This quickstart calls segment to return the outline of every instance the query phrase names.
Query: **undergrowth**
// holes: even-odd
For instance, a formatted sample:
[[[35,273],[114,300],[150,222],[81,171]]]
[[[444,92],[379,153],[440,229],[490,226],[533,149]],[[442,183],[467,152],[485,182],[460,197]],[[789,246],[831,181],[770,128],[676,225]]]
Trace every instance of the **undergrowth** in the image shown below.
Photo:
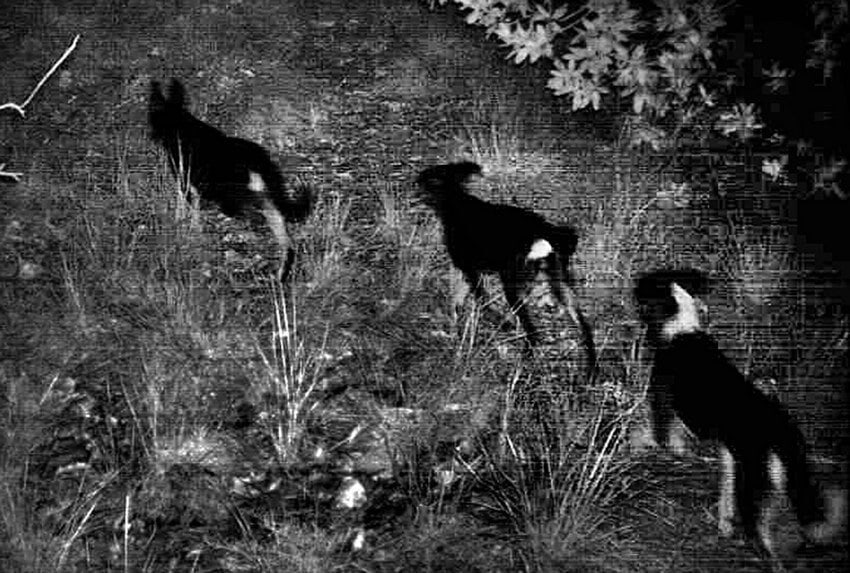
[[[101,134],[97,167],[45,170],[27,182],[24,198],[3,216],[4,247],[43,273],[3,283],[2,308],[0,486],[0,569],[11,571],[399,571],[611,571],[712,569],[700,556],[668,547],[654,532],[713,535],[711,481],[678,469],[677,462],[639,452],[646,423],[645,387],[649,374],[629,290],[636,273],[658,266],[694,266],[710,272],[724,288],[709,294],[710,328],[746,373],[773,379],[781,397],[792,396],[795,380],[840,375],[848,322],[840,310],[824,321],[811,310],[814,295],[782,224],[756,209],[719,210],[711,195],[650,154],[628,153],[615,145],[577,144],[540,105],[529,105],[519,94],[480,82],[461,98],[414,82],[379,109],[392,116],[440,98],[451,127],[424,156],[404,160],[405,179],[384,177],[381,163],[352,182],[347,157],[323,157],[324,169],[306,176],[317,193],[312,215],[293,229],[297,253],[293,284],[283,288],[271,280],[278,256],[269,232],[185,202],[183,190],[143,138]],[[579,302],[593,325],[601,372],[588,386],[579,336],[542,281],[528,297],[534,319],[543,326],[546,344],[534,358],[523,356],[521,333],[512,320],[494,322],[470,296],[445,254],[439,222],[411,198],[418,168],[463,157],[481,163],[485,175],[471,190],[485,199],[520,205],[577,228],[581,238],[573,265]],[[362,134],[336,134],[331,102],[361,97],[358,91],[309,101],[310,121],[298,135],[316,144],[316,154],[339,150],[343,135],[366,158]],[[226,97],[251,76],[241,71],[246,58],[232,58],[211,91]],[[322,12],[301,25],[344,32],[359,23]],[[455,65],[439,39],[423,43],[439,66]],[[491,309],[508,314],[496,280],[485,283]],[[357,40],[369,58],[392,57],[390,46]],[[239,11],[228,4],[204,16],[227,21]],[[334,60],[320,52],[301,55],[323,66]],[[274,132],[268,139],[293,148],[290,136]],[[694,498],[693,482],[710,494]],[[286,115],[287,102],[277,101],[276,113]]]

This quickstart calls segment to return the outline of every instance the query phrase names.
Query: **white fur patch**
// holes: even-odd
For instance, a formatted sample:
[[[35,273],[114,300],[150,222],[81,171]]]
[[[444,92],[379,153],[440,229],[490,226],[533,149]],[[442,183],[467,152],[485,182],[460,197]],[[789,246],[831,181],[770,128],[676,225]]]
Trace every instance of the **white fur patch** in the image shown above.
[[[671,283],[671,293],[677,304],[678,309],[676,315],[665,323],[662,329],[662,335],[664,339],[670,340],[678,335],[695,332],[700,330],[699,305],[696,301],[686,290],[675,283]]]
[[[356,479],[350,476],[344,477],[336,498],[336,508],[354,509],[361,507],[366,503],[367,499],[365,487]]]
[[[553,248],[549,242],[544,239],[538,239],[533,244],[529,252],[526,257],[527,261],[539,260],[548,257],[553,252]]]
[[[248,189],[253,192],[257,194],[261,194],[265,192],[266,188],[265,183],[261,175],[257,173],[253,172],[249,172],[249,178]]]

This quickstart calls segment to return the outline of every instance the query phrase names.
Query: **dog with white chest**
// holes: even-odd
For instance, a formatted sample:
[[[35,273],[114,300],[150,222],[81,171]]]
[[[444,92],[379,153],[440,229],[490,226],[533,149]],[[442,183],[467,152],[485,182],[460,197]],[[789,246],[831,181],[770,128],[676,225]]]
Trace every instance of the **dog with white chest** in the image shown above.
[[[643,275],[637,280],[634,291],[640,316],[647,326],[647,339],[654,353],[649,391],[654,437],[659,444],[669,445],[676,417],[699,438],[718,441],[720,446],[721,477],[718,524],[720,534],[727,537],[733,533],[736,513],[746,535],[774,569],[782,569],[770,531],[779,494],[788,495],[806,541],[817,543],[832,541],[843,526],[840,508],[835,499],[823,499],[810,471],[806,442],[796,423],[778,400],[763,393],[728,360],[712,337],[702,329],[700,297],[708,291],[708,277],[695,270],[659,270]]]

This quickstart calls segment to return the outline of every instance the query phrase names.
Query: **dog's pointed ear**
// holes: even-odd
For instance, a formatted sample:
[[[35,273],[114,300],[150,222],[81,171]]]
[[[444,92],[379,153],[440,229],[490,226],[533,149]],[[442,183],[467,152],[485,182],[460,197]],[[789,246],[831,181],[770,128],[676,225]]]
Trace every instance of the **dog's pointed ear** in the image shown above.
[[[469,161],[465,161],[458,164],[458,171],[464,182],[473,176],[480,176],[483,174],[483,170],[479,164]]]
[[[186,96],[185,89],[181,82],[177,78],[172,78],[169,87],[169,95],[168,104],[176,108],[183,109],[186,105]]]
[[[444,166],[435,166],[424,169],[420,172],[416,179],[416,184],[426,191],[431,192],[438,190],[446,184],[446,177],[444,172],[445,168]]]
[[[439,186],[442,182],[442,178],[436,176],[432,173],[428,172],[431,170],[426,170],[419,174],[416,180],[416,184],[423,188],[423,189],[430,190]]]
[[[166,101],[162,91],[160,82],[153,80],[151,83],[151,87],[149,101],[149,107],[152,112],[158,111],[164,108],[166,104]]]

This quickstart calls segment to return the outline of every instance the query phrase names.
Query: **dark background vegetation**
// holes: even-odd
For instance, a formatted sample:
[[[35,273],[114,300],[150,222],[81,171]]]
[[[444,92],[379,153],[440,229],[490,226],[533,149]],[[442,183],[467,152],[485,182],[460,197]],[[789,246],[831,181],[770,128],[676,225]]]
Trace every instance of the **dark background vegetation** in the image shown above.
[[[739,367],[787,404],[805,431],[819,477],[826,488],[842,486],[846,474],[848,357],[846,201],[763,180],[753,150],[692,151],[670,158],[620,146],[615,112],[575,113],[545,90],[546,70],[511,64],[451,7],[430,10],[425,2],[378,0],[368,3],[246,0],[4,3],[0,11],[0,101],[21,101],[76,34],[83,35],[78,48],[21,116],[0,114],[0,164],[24,174],[20,183],[0,180],[0,571],[757,571],[761,568],[743,539],[718,540],[715,520],[716,472],[711,445],[695,444],[684,459],[645,447],[647,359],[629,292],[634,274],[659,266],[695,266],[713,275],[709,328]],[[581,237],[575,265],[580,302],[592,320],[601,358],[599,380],[587,386],[578,337],[540,284],[531,297],[534,318],[545,327],[546,348],[533,361],[523,360],[518,334],[483,320],[471,302],[455,317],[450,304],[457,285],[432,214],[412,200],[414,177],[425,166],[463,158],[480,162],[487,176],[472,186],[478,196],[531,208],[553,220],[575,224]],[[315,212],[296,232],[299,247],[295,285],[286,296],[269,279],[276,257],[269,234],[212,212],[192,213],[147,134],[146,109],[150,80],[183,79],[193,112],[218,127],[267,146],[288,175],[314,186]],[[795,57],[806,36],[794,34],[797,13],[775,7],[733,19],[733,59],[745,63],[760,50],[784,45],[783,57]],[[790,512],[783,511],[777,531],[791,571],[846,571],[847,545],[801,555]],[[770,119],[781,123],[811,115],[796,86]],[[846,107],[831,107],[836,127],[827,145],[846,150]],[[504,309],[497,283],[492,285],[495,306]]]

